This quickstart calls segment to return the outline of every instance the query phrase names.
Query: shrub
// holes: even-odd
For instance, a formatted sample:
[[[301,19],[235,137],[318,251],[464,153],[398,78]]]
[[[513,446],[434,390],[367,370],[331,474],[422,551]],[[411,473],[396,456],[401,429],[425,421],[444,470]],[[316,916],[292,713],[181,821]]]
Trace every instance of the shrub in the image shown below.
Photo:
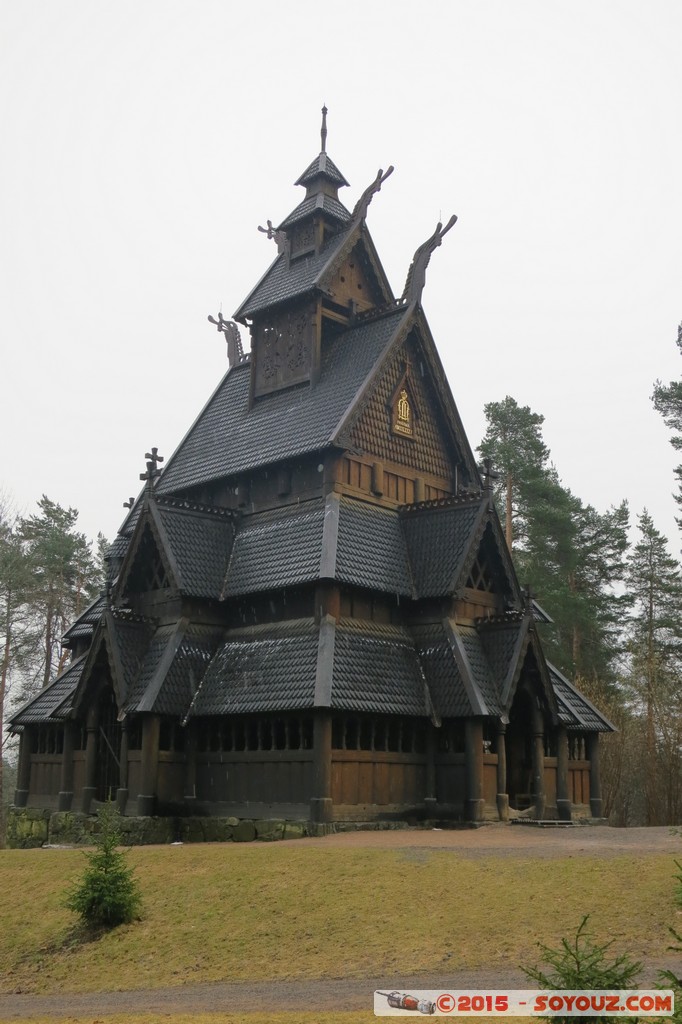
[[[675,890],[675,900],[678,905],[682,906],[682,865],[679,861],[675,861],[675,864],[678,871],[674,876],[677,883]]]
[[[636,978],[642,967],[641,962],[634,962],[626,953],[612,958],[606,954],[611,942],[600,945],[593,941],[587,932],[588,914],[582,920],[573,940],[562,938],[560,948],[554,949],[540,944],[548,970],[540,966],[523,969],[526,975],[538,983],[539,988],[553,990],[575,990],[579,989],[616,990],[637,988]],[[563,1021],[575,1023],[575,1017],[552,1016],[552,1021],[559,1022]],[[618,1022],[620,1018],[596,1015],[593,1020]],[[630,1017],[628,1021],[633,1022],[638,1018]]]
[[[98,810],[98,831],[94,838],[96,849],[85,854],[88,863],[82,878],[66,895],[65,906],[80,916],[84,923],[90,927],[112,928],[124,923],[129,923],[138,916],[141,900],[138,884],[131,868],[127,865],[124,853],[117,849],[120,840],[119,813],[115,805],[108,803]]]

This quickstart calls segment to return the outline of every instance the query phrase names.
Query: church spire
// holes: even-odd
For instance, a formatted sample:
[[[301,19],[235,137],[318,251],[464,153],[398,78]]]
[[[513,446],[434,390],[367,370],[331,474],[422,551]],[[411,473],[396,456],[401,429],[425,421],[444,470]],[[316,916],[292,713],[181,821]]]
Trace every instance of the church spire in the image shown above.
[[[326,118],[328,111],[325,104],[322,108],[321,144],[321,152],[324,153],[326,152],[326,145],[327,131]]]
[[[325,104],[322,108],[322,121],[320,134],[321,140],[321,149],[319,154],[309,165],[294,184],[306,187],[306,198],[322,193],[338,199],[338,188],[350,185],[326,152],[327,131],[327,116],[328,110]]]

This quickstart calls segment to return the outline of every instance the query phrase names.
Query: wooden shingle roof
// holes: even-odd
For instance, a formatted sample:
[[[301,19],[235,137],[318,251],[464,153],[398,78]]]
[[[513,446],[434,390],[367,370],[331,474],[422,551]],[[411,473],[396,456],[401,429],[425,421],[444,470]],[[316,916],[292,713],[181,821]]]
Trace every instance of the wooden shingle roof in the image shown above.
[[[250,366],[246,364],[236,366],[229,371],[168,463],[157,485],[157,493],[169,494],[212,481],[334,446],[338,425],[355,400],[360,388],[400,326],[406,310],[400,308],[356,327],[329,342],[323,355],[320,377],[313,388],[305,383],[261,397],[249,408]]]

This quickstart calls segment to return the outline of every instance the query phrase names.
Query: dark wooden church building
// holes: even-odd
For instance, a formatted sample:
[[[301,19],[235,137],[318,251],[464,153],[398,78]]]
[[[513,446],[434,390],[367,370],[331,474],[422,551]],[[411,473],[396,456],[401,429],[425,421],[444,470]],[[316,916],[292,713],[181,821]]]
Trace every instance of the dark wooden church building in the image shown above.
[[[64,673],[14,716],[11,726],[21,737],[16,805],[86,812],[113,797],[126,815],[194,814],[313,820],[506,818],[512,808],[543,819],[601,815],[597,738],[611,725],[544,657],[539,636],[542,614],[519,586],[492,499],[492,474],[476,466],[421,305],[427,263],[455,218],[417,249],[402,296],[395,298],[366,225],[368,206],[390,172],[379,172],[350,212],[337,196],[348,183],[326,151],[326,110],[320,151],[296,181],[306,194],[290,214],[267,233],[278,254],[230,321],[214,321],[227,339],[229,370],[170,459],[149,452],[144,485],[110,551],[108,589],[65,634],[73,658]],[[250,354],[243,354],[239,325],[250,333]]]

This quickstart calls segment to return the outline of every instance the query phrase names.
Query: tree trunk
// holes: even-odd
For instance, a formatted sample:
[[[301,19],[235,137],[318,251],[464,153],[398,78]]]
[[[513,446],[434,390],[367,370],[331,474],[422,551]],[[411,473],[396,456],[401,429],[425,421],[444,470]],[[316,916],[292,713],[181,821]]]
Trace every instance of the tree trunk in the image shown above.
[[[0,676],[0,848],[4,848],[5,831],[4,810],[4,773],[3,758],[4,736],[4,708],[9,667],[12,635],[11,626],[11,591],[8,590],[5,606],[5,639]]]
[[[507,473],[506,480],[505,524],[505,533],[507,546],[510,552],[512,551],[513,536],[512,523],[512,510],[513,482],[511,473]]]

